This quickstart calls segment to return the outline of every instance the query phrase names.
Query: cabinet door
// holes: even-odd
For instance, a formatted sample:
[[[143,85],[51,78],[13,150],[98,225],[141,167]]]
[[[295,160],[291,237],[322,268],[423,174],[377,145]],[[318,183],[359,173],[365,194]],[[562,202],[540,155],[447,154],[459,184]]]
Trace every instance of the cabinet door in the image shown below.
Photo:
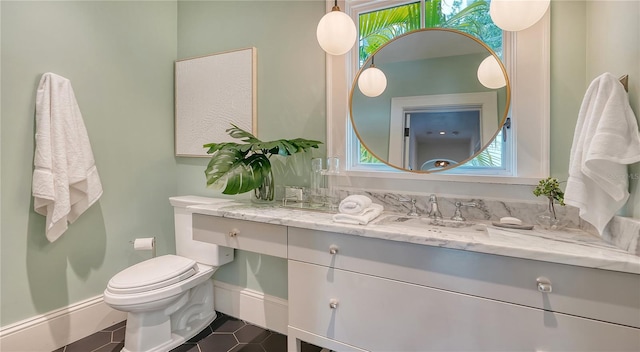
[[[640,275],[495,255],[423,245],[290,227],[288,239],[288,253],[289,259],[342,269],[405,282],[531,307],[640,328]],[[545,277],[552,283],[552,293],[538,292],[537,279]]]
[[[636,351],[640,350],[640,330],[632,328],[462,294],[311,264],[289,260],[289,325],[302,330],[371,351]]]

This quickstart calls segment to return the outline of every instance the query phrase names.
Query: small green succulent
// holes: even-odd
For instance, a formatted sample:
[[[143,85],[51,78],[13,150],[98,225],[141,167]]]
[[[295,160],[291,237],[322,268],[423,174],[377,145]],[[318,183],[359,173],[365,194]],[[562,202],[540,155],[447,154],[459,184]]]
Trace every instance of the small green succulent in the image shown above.
[[[565,206],[564,199],[564,192],[560,189],[559,182],[556,178],[549,177],[541,180],[532,193],[536,196],[543,196],[547,197],[549,201],[548,205],[548,209],[552,216],[553,220],[557,220],[558,216],[556,212],[554,204],[554,200],[559,202],[561,206]]]
[[[541,180],[533,191],[534,196],[545,196],[551,200],[557,200],[560,205],[564,206],[564,192],[560,188],[558,178],[549,177]]]

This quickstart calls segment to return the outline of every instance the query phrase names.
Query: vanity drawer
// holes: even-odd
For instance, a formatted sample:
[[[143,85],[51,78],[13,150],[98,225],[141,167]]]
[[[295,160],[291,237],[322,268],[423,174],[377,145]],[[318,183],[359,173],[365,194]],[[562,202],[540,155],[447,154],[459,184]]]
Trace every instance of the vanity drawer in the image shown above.
[[[289,231],[289,258],[305,262],[372,275],[476,296],[636,327],[640,327],[640,275],[524,259],[394,241],[297,228],[291,227]],[[547,293],[539,292],[537,280],[543,276],[551,282],[552,292]],[[331,255],[331,247],[335,253]]]
[[[466,295],[312,264],[288,260],[289,288],[289,323],[292,327],[371,351],[621,351],[640,351],[640,330],[632,328]]]
[[[198,214],[193,214],[193,238],[196,240],[233,248],[279,257],[283,258],[287,258],[287,228],[286,226],[263,223]]]

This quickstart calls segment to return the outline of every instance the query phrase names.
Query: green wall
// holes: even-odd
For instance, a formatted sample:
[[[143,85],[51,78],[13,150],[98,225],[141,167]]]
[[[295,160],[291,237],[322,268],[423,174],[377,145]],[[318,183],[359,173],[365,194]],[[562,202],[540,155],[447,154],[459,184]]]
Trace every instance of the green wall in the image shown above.
[[[40,314],[101,294],[109,278],[121,269],[148,257],[132,250],[128,240],[137,237],[158,236],[160,254],[174,251],[172,211],[167,199],[171,195],[220,195],[206,188],[203,174],[206,158],[175,158],[173,148],[173,60],[251,46],[258,48],[258,136],[263,139],[303,137],[325,141],[325,57],[315,40],[315,26],[325,11],[324,1],[158,1],[0,2],[2,120],[0,126],[0,175],[2,195],[0,204],[1,326]],[[638,54],[638,2],[628,2],[622,19],[579,1],[552,1],[551,168],[553,176],[566,178],[570,146],[579,107],[589,81],[603,69],[630,74],[632,107],[638,112],[640,78]],[[40,75],[50,70],[71,79],[81,108],[105,191],[100,201],[87,211],[59,240],[51,244],[44,239],[44,218],[32,211],[31,183],[34,143],[34,95]],[[235,261],[219,269],[216,279],[286,298],[286,262],[280,259],[237,251]],[[629,38],[612,53],[597,49],[600,40],[585,30],[594,26],[602,30],[628,28]],[[304,155],[287,159],[296,167],[281,179],[288,184],[300,182],[310,156]],[[633,197],[625,213],[640,218],[638,181],[632,180]],[[610,54],[636,61],[604,67],[594,59],[609,59]],[[640,165],[634,165],[631,172],[640,173]],[[323,156],[323,147],[312,155]]]
[[[576,123],[581,102],[586,90],[585,76],[586,68],[586,45],[585,26],[586,7],[584,1],[553,1],[551,5],[551,131],[551,176],[563,181],[567,181],[570,152]]]
[[[300,137],[324,141],[326,137],[325,66],[324,53],[316,42],[315,33],[317,23],[325,12],[323,1],[182,1],[178,1],[178,58],[182,59],[242,48],[253,47],[257,48],[257,114],[258,126],[257,137],[263,140]],[[220,195],[205,188],[204,170],[207,160],[200,158],[178,158],[178,194]],[[323,147],[316,154],[323,154]]]
[[[173,148],[173,62],[176,58],[177,38],[177,6],[175,2],[89,2],[85,1],[61,2],[1,1],[1,90],[2,94],[1,147],[2,196],[1,201],[1,326],[66,306],[102,293],[109,278],[121,269],[147,258],[151,254],[134,252],[128,241],[136,237],[157,236],[159,254],[174,252],[172,209],[167,198],[176,194],[176,165]],[[54,243],[49,243],[44,236],[44,217],[34,212],[31,191],[31,177],[33,168],[35,92],[41,75],[46,72],[54,72],[71,80],[87,128],[104,191],[102,198],[86,212]]]
[[[629,74],[629,96],[630,104],[638,120],[640,116],[640,1],[568,1],[560,0],[551,2],[551,175],[562,180],[567,180],[571,145],[579,111],[586,89],[593,79],[606,71],[618,76]],[[618,214],[640,219],[640,163],[629,166],[629,185],[631,196],[627,204]]]
[[[619,1],[615,2],[601,1],[587,2],[586,37],[586,78],[587,82],[607,71],[617,76],[629,75],[629,100],[638,120],[640,121],[640,1]],[[625,216],[640,218],[640,162],[629,167],[629,184],[631,196],[626,205],[620,213]]]
[[[168,202],[169,196],[189,194],[216,196],[220,194],[205,188],[203,172],[207,160],[200,158],[175,158],[173,147],[173,62],[178,59],[251,46],[258,48],[258,136],[263,139],[303,137],[325,141],[325,69],[324,54],[315,41],[315,25],[324,13],[324,1],[199,2],[151,1],[75,1],[38,2],[2,1],[0,11],[2,102],[0,179],[2,188],[1,213],[1,326],[59,308],[100,294],[111,276],[123,268],[147,258],[148,254],[133,251],[128,241],[136,237],[157,236],[159,254],[174,252],[172,210]],[[31,176],[33,170],[35,89],[42,73],[49,71],[68,77],[72,81],[90,138],[105,192],[99,202],[92,207],[56,242],[48,243],[44,236],[44,218],[32,211]],[[219,270],[216,277],[221,280],[286,297],[286,262],[239,251],[234,263]],[[298,155],[281,161],[295,166],[280,177],[286,184],[304,184],[310,157],[325,155],[322,148],[310,154]]]
[[[258,138],[265,140],[300,137],[326,141],[325,62],[324,53],[317,43],[315,35],[317,23],[325,12],[325,1],[178,1],[178,59],[193,57],[253,46],[257,49],[257,90]],[[253,289],[283,298],[287,297],[286,275],[287,267],[285,260],[237,250],[235,260],[219,269],[214,276],[217,280]],[[208,160],[200,158],[177,158],[178,194],[193,194],[207,196],[222,196],[219,192],[205,188],[204,170]],[[283,185],[304,184],[310,164],[310,156],[324,156],[324,146],[308,155],[297,155],[282,161],[297,166],[289,170],[287,175],[276,174],[276,181]],[[247,198],[246,194],[237,197]]]

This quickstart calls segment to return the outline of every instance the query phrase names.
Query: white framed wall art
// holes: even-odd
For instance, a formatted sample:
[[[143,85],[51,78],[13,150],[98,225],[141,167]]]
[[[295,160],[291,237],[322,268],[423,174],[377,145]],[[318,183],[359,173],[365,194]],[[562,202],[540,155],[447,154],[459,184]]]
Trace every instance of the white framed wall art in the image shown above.
[[[233,124],[255,135],[257,127],[256,96],[256,72],[257,62],[256,48],[242,49],[175,61],[175,156],[200,157],[207,157],[204,143],[237,141],[225,132]]]

